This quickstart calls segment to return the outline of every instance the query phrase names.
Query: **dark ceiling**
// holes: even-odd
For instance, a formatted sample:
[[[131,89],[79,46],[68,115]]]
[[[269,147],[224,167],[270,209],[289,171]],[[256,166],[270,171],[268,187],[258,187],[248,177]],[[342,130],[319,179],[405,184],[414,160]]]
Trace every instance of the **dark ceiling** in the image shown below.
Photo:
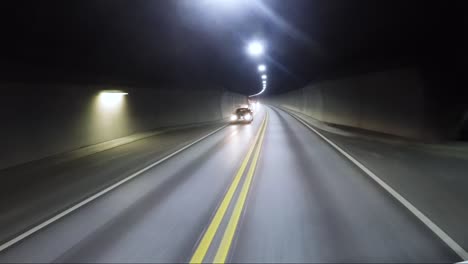
[[[273,93],[299,88],[308,82],[359,72],[407,64],[417,64],[426,61],[428,57],[438,58],[455,40],[450,32],[458,22],[457,7],[454,2],[442,6],[442,1],[432,4],[428,1],[371,0],[367,1],[347,0],[300,1],[296,0],[149,0],[79,0],[43,1],[13,1],[9,4],[2,2],[1,12],[2,56],[2,78],[16,80],[54,80],[97,83],[108,82],[156,87],[161,83],[182,82],[186,83],[195,82],[224,86],[230,90],[248,94],[257,92],[260,88],[260,80],[255,67],[260,60],[249,57],[245,51],[246,43],[253,39],[261,39],[267,44],[267,55],[263,60],[268,66],[269,83],[268,92]]]

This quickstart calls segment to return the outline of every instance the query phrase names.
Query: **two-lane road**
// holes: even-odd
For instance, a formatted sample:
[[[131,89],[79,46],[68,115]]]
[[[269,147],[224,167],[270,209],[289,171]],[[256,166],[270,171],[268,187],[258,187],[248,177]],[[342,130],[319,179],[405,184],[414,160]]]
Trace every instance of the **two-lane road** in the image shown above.
[[[0,252],[0,262],[182,262],[219,261],[242,262],[455,262],[460,260],[457,255],[413,215],[355,166],[327,144],[318,136],[286,113],[263,107],[251,125],[232,125],[225,128],[97,199]]]

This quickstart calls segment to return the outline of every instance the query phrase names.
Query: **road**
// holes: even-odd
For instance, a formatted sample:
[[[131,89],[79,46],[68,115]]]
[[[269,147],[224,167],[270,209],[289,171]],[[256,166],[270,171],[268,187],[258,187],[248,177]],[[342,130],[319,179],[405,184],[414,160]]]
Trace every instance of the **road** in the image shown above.
[[[0,262],[189,262],[380,262],[452,262],[461,261],[458,256],[415,216],[359,169],[310,130],[286,113],[263,106],[251,125],[231,125],[221,130],[83,206],[0,252]]]

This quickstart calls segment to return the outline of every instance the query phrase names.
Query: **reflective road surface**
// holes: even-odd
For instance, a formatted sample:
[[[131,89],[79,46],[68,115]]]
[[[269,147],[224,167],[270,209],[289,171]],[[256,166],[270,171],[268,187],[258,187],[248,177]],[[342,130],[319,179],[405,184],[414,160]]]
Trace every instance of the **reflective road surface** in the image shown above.
[[[255,116],[254,122],[250,125],[236,124],[224,128],[99,197],[68,213],[56,221],[27,236],[0,252],[1,262],[245,262],[455,262],[461,260],[449,247],[416,217],[357,167],[313,132],[285,112],[263,106]]]

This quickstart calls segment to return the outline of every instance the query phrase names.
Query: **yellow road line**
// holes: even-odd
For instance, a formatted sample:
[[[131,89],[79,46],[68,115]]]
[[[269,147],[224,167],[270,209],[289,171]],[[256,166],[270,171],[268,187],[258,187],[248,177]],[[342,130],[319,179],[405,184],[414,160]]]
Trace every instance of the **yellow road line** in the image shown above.
[[[253,151],[257,143],[262,130],[265,125],[266,121],[266,117],[265,117],[255,137],[252,145],[249,150],[240,167],[236,174],[236,175],[220,205],[217,210],[215,215],[203,236],[194,253],[189,263],[201,263],[203,260],[211,244],[214,237],[225,214],[244,172]]]
[[[259,157],[266,129],[266,123],[269,121],[266,121],[258,144],[252,161],[245,180],[240,194],[224,234],[220,245],[218,249],[215,257],[213,263],[225,263],[228,254],[238,225],[239,220],[241,216],[243,208],[245,204],[246,200],[248,194]],[[268,119],[268,116],[265,118]]]

